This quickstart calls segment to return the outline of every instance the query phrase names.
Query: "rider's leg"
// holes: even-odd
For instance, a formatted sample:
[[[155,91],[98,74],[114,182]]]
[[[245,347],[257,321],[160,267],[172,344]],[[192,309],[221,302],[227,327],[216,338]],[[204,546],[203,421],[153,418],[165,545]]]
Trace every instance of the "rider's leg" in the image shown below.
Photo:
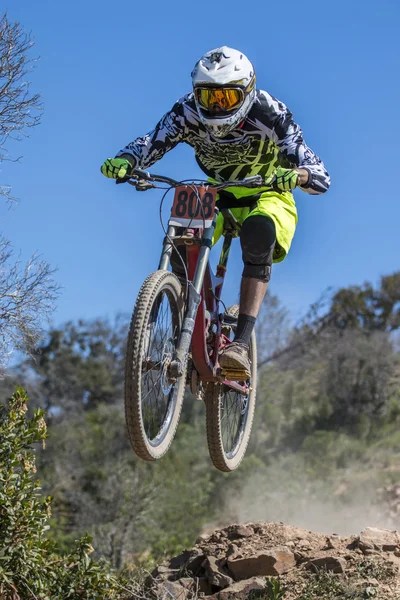
[[[274,249],[276,241],[276,229],[274,221],[266,215],[255,215],[247,218],[242,225],[240,236],[244,266],[241,285],[239,319],[235,340],[248,345],[253,327],[265,295],[270,277]]]
[[[263,280],[242,276],[240,292],[240,301],[239,314],[237,328],[235,337],[235,341],[248,346],[250,342],[250,338],[262,303],[267,290],[268,282]]]
[[[237,370],[241,368],[246,372],[250,373],[250,363],[248,355],[248,349],[252,332],[263,300],[266,292],[271,270],[274,249],[276,241],[276,231],[274,221],[266,215],[259,214],[245,219],[240,233],[240,237],[244,267],[241,286],[240,304],[238,322],[234,342],[224,349],[220,357],[220,363],[222,368]]]
[[[257,318],[259,311],[268,287],[268,282],[260,279],[242,276],[240,290],[240,312],[248,315]]]

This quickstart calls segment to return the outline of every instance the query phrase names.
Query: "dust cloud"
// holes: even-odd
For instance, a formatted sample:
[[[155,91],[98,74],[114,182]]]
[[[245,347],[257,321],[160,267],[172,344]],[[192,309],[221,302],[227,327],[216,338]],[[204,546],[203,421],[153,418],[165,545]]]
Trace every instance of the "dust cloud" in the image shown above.
[[[321,483],[300,475],[291,482],[290,491],[284,481],[280,483],[275,477],[271,478],[256,475],[249,478],[240,491],[226,499],[223,514],[217,523],[207,526],[207,530],[217,527],[224,527],[231,523],[266,522],[282,522],[318,533],[335,533],[345,536],[358,533],[366,527],[376,527],[392,529],[400,528],[400,523],[394,523],[385,507],[379,500],[378,483],[372,480],[361,490],[353,490],[343,483],[339,483],[333,493],[328,494]]]

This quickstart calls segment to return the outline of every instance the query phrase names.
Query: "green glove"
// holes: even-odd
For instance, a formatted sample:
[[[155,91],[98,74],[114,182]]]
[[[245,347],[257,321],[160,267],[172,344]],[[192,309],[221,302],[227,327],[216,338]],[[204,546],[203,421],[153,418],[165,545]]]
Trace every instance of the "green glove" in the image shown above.
[[[288,191],[292,190],[297,186],[299,175],[297,171],[280,167],[278,167],[274,172],[274,173],[265,179],[265,183],[267,186],[270,185],[282,191]]]
[[[101,171],[104,176],[115,179],[118,178],[122,178],[129,174],[132,168],[132,166],[127,159],[119,158],[107,158],[101,167]]]

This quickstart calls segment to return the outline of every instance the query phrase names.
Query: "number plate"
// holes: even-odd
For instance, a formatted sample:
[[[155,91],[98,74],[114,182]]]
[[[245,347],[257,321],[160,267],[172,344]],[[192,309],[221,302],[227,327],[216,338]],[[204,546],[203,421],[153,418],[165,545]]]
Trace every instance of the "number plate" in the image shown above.
[[[184,186],[176,187],[169,225],[173,225],[196,228],[197,227],[206,228],[211,226],[214,214],[216,198],[216,188],[193,185],[189,186]]]

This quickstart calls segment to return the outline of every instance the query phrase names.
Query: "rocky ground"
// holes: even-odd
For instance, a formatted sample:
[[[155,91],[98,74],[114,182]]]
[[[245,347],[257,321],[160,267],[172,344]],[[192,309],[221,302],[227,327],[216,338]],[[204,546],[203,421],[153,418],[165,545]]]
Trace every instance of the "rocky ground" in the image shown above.
[[[216,531],[208,536],[202,536],[193,548],[157,567],[147,581],[146,597],[167,600],[190,600],[203,597],[209,600],[254,599],[258,598],[276,600],[328,600],[340,598],[351,600],[362,600],[372,598],[382,600],[400,600],[400,534],[396,531],[368,528],[357,535],[345,538],[335,534],[329,535],[317,534],[295,527],[273,523],[250,523],[245,525],[234,525]]]

